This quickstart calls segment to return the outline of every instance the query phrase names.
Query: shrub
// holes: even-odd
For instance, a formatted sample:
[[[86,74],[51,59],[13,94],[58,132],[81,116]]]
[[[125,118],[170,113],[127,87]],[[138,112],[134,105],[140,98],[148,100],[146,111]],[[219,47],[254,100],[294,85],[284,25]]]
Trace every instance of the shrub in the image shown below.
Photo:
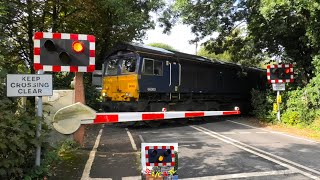
[[[25,107],[19,107],[18,98],[7,98],[5,92],[4,76],[0,72],[0,145],[0,179],[23,179],[24,177],[27,179],[36,179],[48,175],[51,169],[51,165],[56,156],[52,152],[44,141],[47,130],[46,126],[43,123],[40,140],[36,138],[36,128],[39,121],[43,121],[43,119],[35,117],[34,107],[29,104]],[[42,161],[40,167],[35,167],[35,153],[36,147],[40,142],[42,145]]]
[[[252,89],[251,94],[251,104],[253,108],[252,114],[259,118],[260,120],[267,121],[273,121],[275,118],[273,111],[272,113],[273,105],[273,104],[275,97],[274,93],[272,91],[268,90],[266,92]]]
[[[300,119],[301,117],[299,113],[300,112],[294,111],[285,111],[282,115],[282,122],[288,124],[292,125],[296,125],[300,123]]]

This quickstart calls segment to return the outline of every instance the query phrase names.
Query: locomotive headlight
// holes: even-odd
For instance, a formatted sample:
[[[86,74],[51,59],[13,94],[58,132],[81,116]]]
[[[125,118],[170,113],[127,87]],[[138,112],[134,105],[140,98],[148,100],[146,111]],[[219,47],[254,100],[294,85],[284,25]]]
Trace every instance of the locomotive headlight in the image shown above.
[[[107,94],[105,90],[103,90],[102,93],[102,97],[108,96],[107,95]]]
[[[129,97],[133,96],[129,93],[124,94],[128,97]]]

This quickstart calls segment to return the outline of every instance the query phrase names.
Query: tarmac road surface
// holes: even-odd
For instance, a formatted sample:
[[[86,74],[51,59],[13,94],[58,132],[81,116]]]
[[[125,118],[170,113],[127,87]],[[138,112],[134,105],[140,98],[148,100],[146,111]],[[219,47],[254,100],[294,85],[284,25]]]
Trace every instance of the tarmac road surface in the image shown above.
[[[209,179],[307,179],[320,179],[320,144],[314,141],[289,135],[284,133],[254,127],[249,125],[245,117],[225,117],[220,119],[212,118],[189,120],[182,119],[163,122],[158,128],[152,128],[146,125],[141,125],[129,126],[125,124],[110,124],[96,127],[86,132],[93,135],[87,137],[87,142],[93,146],[91,150],[80,179],[84,180],[94,179],[98,180],[109,179],[117,180],[126,179],[140,179],[141,166],[140,159],[140,148],[142,142],[153,143],[178,143],[179,149],[179,164],[178,173],[179,179],[192,179],[196,180]]]

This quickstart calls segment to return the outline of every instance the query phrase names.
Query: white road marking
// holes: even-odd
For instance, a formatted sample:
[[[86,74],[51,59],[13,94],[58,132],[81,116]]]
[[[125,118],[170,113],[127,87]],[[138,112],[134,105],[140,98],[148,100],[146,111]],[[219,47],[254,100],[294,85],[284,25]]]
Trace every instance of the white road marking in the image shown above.
[[[141,179],[141,176],[133,176],[129,177],[122,177],[122,180],[137,180]]]
[[[139,135],[139,137],[142,143],[146,142],[145,141],[142,136],[143,135]]]
[[[127,129],[129,128],[125,128],[129,137],[133,150],[135,150],[136,152],[137,148],[137,147],[131,134],[129,130]]]
[[[91,169],[95,156],[96,152],[97,152],[97,148],[99,144],[100,140],[103,130],[103,129],[104,128],[100,129],[99,133],[96,139],[94,146],[89,155],[89,159],[87,161],[82,175],[81,180],[91,180],[91,178],[89,177]]]
[[[220,134],[237,134],[234,132],[223,132]]]
[[[279,134],[290,137],[306,141],[313,143],[319,143],[319,142],[311,140],[308,139],[295,136],[286,134],[282,132],[279,132],[268,130],[261,128],[256,127],[242,123],[236,122],[231,120],[227,120],[227,121],[237,124],[242,125],[248,127],[254,128],[255,129],[259,129],[263,131],[266,131],[272,133]]]
[[[263,134],[267,134],[269,132],[256,132],[254,133]]]
[[[222,175],[210,176],[203,177],[187,178],[183,178],[183,180],[214,180],[225,179],[240,178],[257,177],[265,176],[276,175],[285,175],[297,173],[291,170],[278,170],[280,171],[276,171],[258,172],[245,173],[229,174]]]
[[[288,163],[293,164],[293,165],[304,169],[308,171],[310,171],[316,174],[320,175],[320,171],[317,171],[308,167],[302,165],[289,160],[276,155],[270,153],[254,147],[249,145],[236,140],[222,135],[213,131],[210,130],[203,127],[198,126],[198,127],[210,132],[214,133],[221,137],[231,141],[237,143],[241,145],[252,149],[258,152],[266,154],[269,156],[279,159]]]
[[[270,157],[269,156],[277,157],[279,159],[283,160],[283,161],[292,163],[294,165],[304,169],[320,175],[320,172],[317,171],[299,164],[293,162],[277,156],[261,150],[248,145],[242,143],[231,138],[229,138],[220,134],[200,126],[190,126],[190,127],[206,134],[217,139],[237,147],[248,152],[256,155],[263,158],[280,165],[298,173],[303,174],[303,175],[313,179],[320,179],[315,176],[311,174],[304,171],[298,169],[290,165],[277,160]],[[268,156],[262,154],[260,153],[264,153],[270,155]],[[252,149],[247,149],[250,148]]]
[[[252,132],[237,132],[240,134],[250,134]]]

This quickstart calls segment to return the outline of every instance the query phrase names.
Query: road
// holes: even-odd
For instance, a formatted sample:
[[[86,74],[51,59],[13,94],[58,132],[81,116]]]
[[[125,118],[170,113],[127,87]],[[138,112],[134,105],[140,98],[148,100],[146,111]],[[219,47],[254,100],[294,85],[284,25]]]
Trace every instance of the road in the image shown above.
[[[226,118],[206,118],[206,120],[177,120],[164,122],[159,128],[152,128],[146,125],[133,126],[129,126],[125,124],[120,124],[97,126],[91,130],[92,135],[87,142],[93,146],[89,158],[85,164],[81,179],[94,179],[98,180],[107,179],[140,179],[140,147],[142,142],[153,143],[178,143],[179,147],[179,170],[178,168],[179,179],[242,179],[320,179],[320,144],[314,141],[285,134],[280,132],[272,131],[262,128],[257,128],[249,125],[246,118],[228,117]]]

